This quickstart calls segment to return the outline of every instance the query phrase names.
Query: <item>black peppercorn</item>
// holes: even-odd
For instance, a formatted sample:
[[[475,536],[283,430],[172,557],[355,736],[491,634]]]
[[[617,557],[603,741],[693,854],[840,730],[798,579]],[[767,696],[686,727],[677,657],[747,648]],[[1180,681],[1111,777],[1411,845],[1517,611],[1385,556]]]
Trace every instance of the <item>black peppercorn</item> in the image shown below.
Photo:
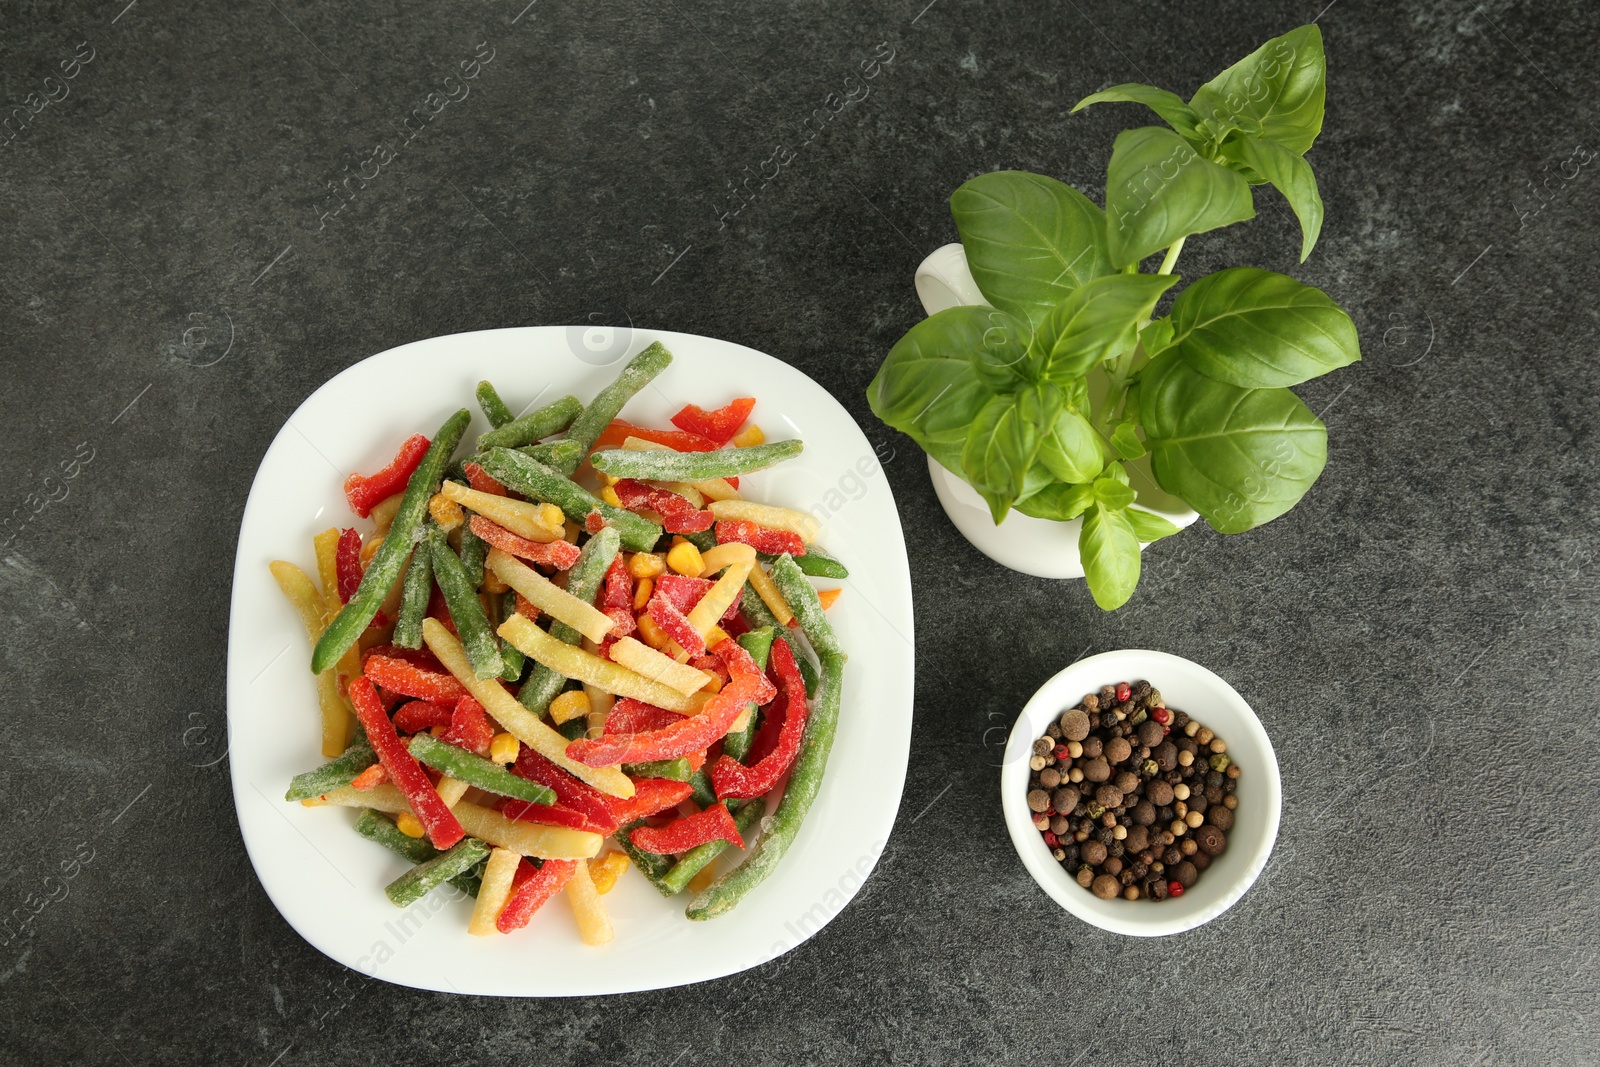
[[[1195,840],[1201,851],[1213,856],[1219,855],[1226,849],[1226,834],[1214,824],[1204,824],[1194,832]]]
[[[1137,680],[1132,687],[1132,695],[1134,699],[1142,702],[1147,698],[1153,690],[1151,684],[1146,680]]]

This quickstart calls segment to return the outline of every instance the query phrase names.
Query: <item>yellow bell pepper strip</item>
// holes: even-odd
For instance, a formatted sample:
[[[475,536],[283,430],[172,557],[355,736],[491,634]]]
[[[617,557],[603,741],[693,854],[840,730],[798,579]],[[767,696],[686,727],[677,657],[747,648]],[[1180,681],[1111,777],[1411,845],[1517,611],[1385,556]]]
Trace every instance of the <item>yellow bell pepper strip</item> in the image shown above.
[[[336,671],[330,668],[316,674],[316,686],[321,714],[321,751],[324,756],[333,757],[343,752],[353,732],[353,717],[341,692]],[[326,617],[325,602],[307,575],[297,567],[284,561],[272,561],[269,570],[299,616],[313,648],[324,631]]]
[[[511,422],[515,417],[498,393],[492,383],[487,380],[481,380],[476,387],[475,395],[481,409],[493,428],[499,428]]]
[[[396,906],[405,907],[421,899],[440,885],[470,870],[489,855],[490,849],[483,842],[473,838],[463,838],[448,850],[435,857],[416,866],[386,886],[385,893]]]
[[[659,342],[654,342],[629,360],[612,382],[598,392],[593,400],[567,429],[566,438],[579,444],[582,450],[571,466],[562,468],[563,473],[570,475],[581,460],[582,454],[587,453],[628,401],[663,371],[672,361],[671,353]]]
[[[725,752],[712,769],[711,779],[717,798],[749,799],[761,796],[773,789],[783,774],[788,771],[799,750],[808,714],[805,686],[789,643],[780,639],[771,646],[771,660],[782,690],[782,697],[768,712],[769,716],[782,715],[781,728],[774,748],[752,766],[746,766]]]
[[[390,464],[370,477],[354,473],[345,480],[344,491],[349,504],[358,517],[367,518],[374,506],[405,488],[410,477],[422,462],[431,444],[423,435],[413,435],[406,440]]]
[[[378,763],[376,755],[364,739],[356,739],[347,751],[322,767],[294,776],[284,798],[288,801],[300,801],[313,798],[350,784],[356,777]]]
[[[437,489],[445,468],[472,416],[464,407],[449,418],[440,428],[422,461],[411,474],[403,500],[388,534],[363,575],[358,592],[341,610],[323,633],[313,652],[311,666],[313,673],[319,673],[334,665],[358,640],[376,614],[400,575],[409,557],[429,499]]]
[[[821,524],[812,514],[785,507],[742,500],[714,501],[708,508],[718,521],[748,522],[769,530],[789,532],[801,538],[808,546],[817,539],[821,531]]]
[[[509,850],[496,848],[492,850],[485,865],[479,892],[468,926],[468,934],[486,936],[497,932],[497,919],[512,891],[514,877],[519,867],[528,862],[518,854]]]
[[[451,809],[444,804],[427,775],[399,738],[394,726],[387,715],[371,681],[362,676],[352,682],[349,691],[358,718],[373,748],[395,785],[399,788],[411,810],[423,825],[433,846],[443,849],[451,848],[465,836],[465,832]]]
[[[799,455],[803,450],[803,443],[796,439],[744,448],[722,448],[707,452],[682,453],[663,450],[639,451],[624,449],[609,449],[594,452],[589,459],[596,471],[618,478],[633,478],[645,481],[677,481],[694,482],[742,475],[762,470]]]
[[[514,557],[496,548],[492,550],[487,560],[488,568],[504,583],[554,619],[567,624],[589,639],[598,642],[613,630],[613,621],[608,615],[581,598],[574,596]]]
[[[592,604],[610,567],[619,554],[619,536],[614,529],[607,528],[591,538],[584,546],[577,561],[568,573],[566,591],[582,601]],[[545,714],[551,701],[561,693],[567,680],[565,676],[536,661],[517,696],[524,707],[538,717]],[[568,645],[576,644],[582,636],[572,627],[558,621],[551,625],[549,636]]]
[[[530,658],[563,676],[593,685],[619,696],[629,696],[672,710],[688,714],[698,710],[703,701],[696,695],[687,695],[608,660],[560,641],[520,615],[514,615],[500,626],[498,633]]]
[[[581,938],[585,944],[593,946],[608,943],[614,939],[614,930],[594,884],[587,864],[578,864],[564,890],[564,894],[572,908]]]
[[[844,650],[825,614],[815,589],[792,556],[782,555],[773,563],[771,576],[789,607],[793,612],[812,647],[821,656],[843,656]]]
[[[564,889],[577,870],[579,863],[571,860],[546,860],[534,873],[515,888],[496,920],[496,928],[502,933],[511,933],[526,926],[533,916],[546,902]]]
[[[519,418],[514,419],[479,436],[476,449],[481,452],[494,447],[518,447],[532,444],[569,428],[582,410],[582,404],[577,398],[569,395]]]
[[[452,810],[470,836],[495,846],[510,849],[531,858],[586,859],[598,854],[603,841],[602,835],[593,832],[511,819],[496,811],[462,800]],[[384,784],[366,793],[344,787],[302,803],[308,806],[328,805],[372,809],[393,814],[409,813],[407,802],[401,792],[392,784]]]
[[[599,790],[612,796],[627,797],[634,794],[634,784],[617,768],[593,768],[569,759],[565,753],[567,740],[517,701],[496,681],[478,679],[473,673],[460,643],[435,619],[424,620],[424,640],[441,662],[502,727],[523,743]]]
[[[477,678],[498,678],[504,669],[497,642],[476,591],[461,562],[437,530],[431,529],[428,538],[434,576],[445,598],[448,610]]]
[[[660,526],[638,514],[605,502],[574,482],[564,473],[521,452],[508,449],[492,449],[480,458],[480,463],[489,474],[510,489],[530,498],[555,505],[569,519],[582,525],[594,514],[606,525],[616,528],[625,547],[633,551],[650,551],[663,533]]]
[[[711,919],[732,909],[774,871],[793,842],[819,791],[836,730],[843,682],[844,655],[824,653],[822,657],[822,678],[800,748],[780,803],[766,824],[767,830],[742,864],[721,876],[689,903],[686,913],[691,920]]]
[[[727,808],[720,804],[713,804],[698,813],[678,818],[660,827],[641,826],[630,833],[630,840],[638,849],[658,855],[684,853],[695,847],[711,841],[725,841],[740,848],[744,848],[744,840]]]

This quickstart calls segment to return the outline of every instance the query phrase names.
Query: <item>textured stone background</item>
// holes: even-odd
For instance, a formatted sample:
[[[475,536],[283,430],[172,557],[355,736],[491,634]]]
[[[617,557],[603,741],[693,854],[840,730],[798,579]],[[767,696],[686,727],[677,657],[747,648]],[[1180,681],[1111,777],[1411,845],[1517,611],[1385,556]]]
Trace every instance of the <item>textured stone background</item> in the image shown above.
[[[63,859],[93,850],[67,896],[2,935],[0,997],[6,1062],[328,1064],[394,1062],[793,1062],[1582,1064],[1600,1060],[1595,752],[1596,282],[1600,166],[1564,162],[1598,147],[1593,4],[1349,1],[1231,5],[935,0],[761,4],[706,0],[328,4],[83,1],[11,4],[0,14],[0,98],[18,104],[86,40],[94,58],[0,155],[0,505],[11,511],[0,570],[4,702],[0,907],[28,917]],[[466,999],[399,989],[350,974],[302,942],[265,900],[241,849],[225,767],[223,658],[236,527],[256,462],[291,410],[328,376],[364,356],[416,338],[484,327],[581,321],[590,315],[728,338],[787,359],[829,387],[882,445],[908,534],[920,633],[917,717],[896,856],[823,934],[763,969],[698,988],[581,1002]],[[883,352],[919,315],[909,278],[921,256],[954,236],[944,199],[966,177],[1005,166],[1052,172],[1099,197],[1112,135],[1143,117],[1119,106],[1068,117],[1072,102],[1107,83],[1148,79],[1186,91],[1265,38],[1320,16],[1330,53],[1330,119],[1314,153],[1329,219],[1312,262],[1299,267],[1293,219],[1274,207],[1252,224],[1189,242],[1186,273],[1242,262],[1290,271],[1347,303],[1362,330],[1366,361],[1302,390],[1332,430],[1328,473],[1299,509],[1269,527],[1229,540],[1197,528],[1152,550],[1137,599],[1113,616],[1095,610],[1083,588],[1008,574],[967,547],[940,512],[918,454],[870,416],[862,392]],[[1151,943],[1102,934],[1066,916],[1027,879],[1004,834],[994,791],[1002,729],[1040,682],[1080,651],[1161,647],[1212,666],[1252,700],[1277,743],[1287,793],[1279,848],[1254,892],[1202,931]],[[481,41],[494,51],[468,98],[448,107],[320,232],[330,192]],[[801,122],[883,41],[894,61],[802,150]],[[801,153],[778,181],[723,227],[731,187],[781,144]]]

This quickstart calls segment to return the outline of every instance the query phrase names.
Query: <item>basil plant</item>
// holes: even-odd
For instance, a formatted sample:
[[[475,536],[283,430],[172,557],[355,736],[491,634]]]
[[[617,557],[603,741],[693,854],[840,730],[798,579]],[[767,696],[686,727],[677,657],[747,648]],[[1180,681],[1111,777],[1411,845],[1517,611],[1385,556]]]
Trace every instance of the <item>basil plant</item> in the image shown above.
[[[981,493],[998,525],[1011,509],[1045,520],[1082,519],[1080,550],[1090,590],[1102,609],[1125,604],[1139,580],[1141,544],[1178,532],[1171,522],[1133,506],[1143,490],[1158,488],[1186,502],[1221,533],[1238,533],[1272,520],[1294,507],[1326,465],[1326,427],[1289,388],[1360,359],[1352,319],[1326,294],[1283,274],[1237,266],[1195,280],[1178,291],[1167,315],[1152,318],[1156,305],[1180,280],[1173,270],[1185,238],[1254,217],[1252,186],[1270,184],[1287,200],[1302,228],[1301,262],[1311,253],[1324,209],[1305,155],[1324,122],[1325,60],[1319,28],[1310,24],[1269,42],[1204,85],[1189,100],[1147,85],[1123,84],[1088,96],[1074,110],[1109,101],[1142,103],[1168,124],[1127,130],[1116,137],[1108,169],[1105,211],[1065,183],[1036,174],[1004,170],[974,178],[956,190],[950,202],[970,271],[988,305],[945,309],[913,327],[892,349],[867,392],[872,410]],[[1165,251],[1154,273],[1140,271],[1143,260]]]

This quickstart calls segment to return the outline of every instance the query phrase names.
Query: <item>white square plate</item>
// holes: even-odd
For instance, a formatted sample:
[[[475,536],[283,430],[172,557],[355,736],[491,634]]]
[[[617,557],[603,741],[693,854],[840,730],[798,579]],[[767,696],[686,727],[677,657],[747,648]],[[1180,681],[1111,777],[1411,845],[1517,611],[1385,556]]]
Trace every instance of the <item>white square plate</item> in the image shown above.
[[[756,966],[797,946],[840,911],[863,883],[887,841],[899,804],[907,762],[912,717],[913,621],[908,562],[894,500],[871,445],[847,412],[812,379],[770,356],[728,342],[684,334],[639,331],[609,337],[560,326],[474,332],[416,342],[371,357],[335,376],[304,402],[278,434],[261,463],[244,512],[235,568],[228,655],[229,751],[236,806],[247,851],[268,895],[291,926],[326,955],[365,974],[406,986],[484,995],[559,996],[630,992],[703,981]],[[595,949],[581,944],[565,900],[552,900],[523,932],[479,938],[465,932],[471,902],[442,890],[405,910],[390,904],[382,888],[406,869],[405,861],[353,833],[351,809],[309,808],[282,800],[291,776],[321,764],[318,712],[304,631],[267,570],[271,559],[286,559],[315,574],[311,537],[318,529],[355,522],[341,494],[347,472],[378,470],[410,433],[432,434],[453,409],[473,404],[475,383],[490,379],[515,410],[571,393],[587,403],[633,353],[658,339],[673,352],[673,364],[623,410],[624,419],[667,428],[669,416],[688,401],[712,408],[739,394],[758,398],[753,418],[775,439],[800,437],[806,448],[799,458],[741,481],[741,491],[751,499],[808,510],[823,517],[822,546],[852,572],[830,616],[850,656],[837,735],[818,800],[778,871],[725,917],[693,923],[683,915],[685,897],[667,901],[632,871],[603,900],[617,932],[613,943]],[[466,440],[488,427],[479,415]]]

